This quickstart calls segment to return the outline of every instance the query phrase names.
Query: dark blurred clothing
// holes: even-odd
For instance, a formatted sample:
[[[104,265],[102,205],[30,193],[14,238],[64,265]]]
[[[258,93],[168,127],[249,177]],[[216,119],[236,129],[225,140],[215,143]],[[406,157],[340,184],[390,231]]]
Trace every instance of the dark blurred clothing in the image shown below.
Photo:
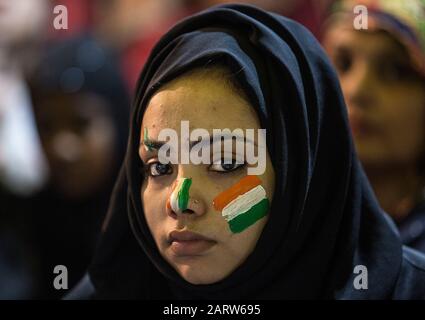
[[[68,288],[72,288],[81,278],[85,272],[89,264],[96,245],[101,226],[108,203],[108,196],[110,191],[109,184],[106,188],[90,199],[72,202],[63,198],[53,190],[47,190],[40,194],[34,202],[35,215],[32,227],[37,231],[35,236],[36,250],[39,260],[38,288],[36,298],[45,299],[52,299],[59,298],[68,292],[64,290],[56,290],[53,285],[54,278],[58,275],[52,273],[56,265],[63,265],[67,267],[68,275]]]
[[[37,276],[39,269],[38,260],[36,254],[34,229],[32,227],[32,217],[30,209],[32,205],[30,199],[12,193],[4,188],[0,188],[0,300],[9,299],[29,299],[33,298],[37,289]]]
[[[398,225],[402,241],[406,245],[425,253],[425,200],[424,200],[412,210],[410,214],[400,223]]]
[[[57,299],[66,294],[67,290],[58,290],[54,288],[55,266],[64,265],[68,271],[68,288],[72,288],[84,274],[90,262],[108,203],[113,184],[122,161],[127,139],[129,111],[129,99],[125,85],[120,75],[118,63],[113,55],[100,45],[90,35],[76,38],[50,44],[37,70],[29,80],[33,105],[40,134],[45,131],[52,136],[52,128],[57,129],[58,123],[50,128],[48,121],[55,121],[55,117],[45,118],[40,122],[39,114],[45,115],[50,111],[45,108],[45,102],[59,94],[67,105],[59,103],[52,109],[67,114],[74,107],[79,110],[86,105],[76,104],[72,97],[79,95],[94,95],[106,102],[102,106],[101,115],[109,118],[113,126],[115,138],[111,141],[113,153],[108,156],[110,165],[106,175],[89,193],[80,194],[76,192],[72,197],[64,193],[51,180],[45,189],[22,203],[7,198],[1,207],[6,208],[9,215],[20,221],[8,225],[8,239],[15,239],[4,249],[0,238],[0,259],[6,257],[4,263],[0,263],[0,273],[5,276],[22,278],[16,284],[23,288],[19,294],[14,292],[16,288],[6,289],[5,294],[9,299]],[[89,127],[88,120],[83,120],[80,131],[94,130],[98,127]],[[12,256],[7,253],[20,246],[19,256]],[[51,175],[57,175],[58,168],[50,167]],[[67,174],[61,179],[68,179],[73,175]],[[32,290],[26,289],[31,286]]]

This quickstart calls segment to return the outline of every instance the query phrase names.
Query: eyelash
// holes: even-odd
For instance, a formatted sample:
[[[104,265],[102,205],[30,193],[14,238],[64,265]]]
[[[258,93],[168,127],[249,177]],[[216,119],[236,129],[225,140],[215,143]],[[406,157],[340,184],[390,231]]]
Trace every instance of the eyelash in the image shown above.
[[[246,166],[246,162],[244,161],[243,163],[237,164],[236,165],[236,159],[232,159],[232,163],[230,164],[233,164],[237,167],[230,169],[232,170],[225,170],[221,171],[215,170],[211,170],[212,172],[220,174],[225,174],[236,171],[241,168],[243,168]],[[224,159],[221,159],[221,163],[220,161],[221,166],[224,165]],[[215,164],[217,163],[213,162],[208,168],[209,169]],[[234,161],[235,163],[233,163]]]
[[[156,175],[152,174],[152,167],[155,165],[162,164],[158,161],[156,161],[150,163],[145,166],[145,173],[150,177],[154,178],[172,174],[172,169],[171,165],[167,164],[163,164],[165,167],[165,165],[169,166],[169,167],[166,174],[160,174]]]
[[[170,166],[168,171],[164,174],[152,174],[152,166],[156,165],[161,163],[159,161],[155,161],[155,162],[148,163],[143,169],[145,175],[146,175],[152,178],[156,178],[172,174],[172,167],[168,164],[166,165]],[[231,172],[234,172],[245,167],[247,163],[244,161],[243,163],[239,164],[234,163],[235,167],[230,170],[225,170],[221,171],[215,170],[210,170],[211,166],[212,166],[217,163],[212,163],[212,164],[208,166],[208,170],[219,174],[227,174]],[[224,159],[221,159],[221,165],[224,165]],[[234,159],[232,159],[232,161],[237,161]]]

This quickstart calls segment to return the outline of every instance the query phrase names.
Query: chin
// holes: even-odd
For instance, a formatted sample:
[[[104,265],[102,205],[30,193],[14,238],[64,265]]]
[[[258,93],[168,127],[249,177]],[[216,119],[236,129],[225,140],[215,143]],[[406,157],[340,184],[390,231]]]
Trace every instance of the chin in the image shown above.
[[[388,162],[388,157],[380,150],[380,146],[372,145],[356,144],[357,153],[360,160],[365,166],[381,166],[387,162]]]
[[[183,264],[174,267],[183,279],[190,283],[194,285],[206,285],[215,283],[222,280],[227,276],[224,274],[220,274],[215,272],[209,268],[203,268],[195,265]]]

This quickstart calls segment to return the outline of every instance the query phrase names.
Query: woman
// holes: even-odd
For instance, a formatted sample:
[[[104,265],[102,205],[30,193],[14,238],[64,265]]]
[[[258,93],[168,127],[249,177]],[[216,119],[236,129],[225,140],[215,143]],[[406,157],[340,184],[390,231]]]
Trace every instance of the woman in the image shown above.
[[[82,36],[74,39],[52,44],[46,51],[42,61],[30,82],[33,104],[42,144],[49,166],[50,176],[48,186],[33,199],[31,209],[31,229],[34,234],[34,250],[38,255],[39,271],[39,287],[35,298],[58,298],[64,293],[52,286],[53,272],[57,265],[65,265],[69,271],[68,286],[74,286],[84,274],[92,257],[99,234],[100,227],[108,207],[108,202],[125,152],[128,127],[129,100],[125,86],[120,76],[116,65],[109,52],[90,36]]]
[[[425,258],[413,250],[403,248],[394,227],[378,206],[354,152],[345,108],[336,76],[322,50],[311,34],[295,22],[250,6],[227,5],[208,10],[179,23],[161,39],[152,52],[138,83],[126,158],[116,185],[109,212],[109,220],[96,256],[82,287],[69,297],[120,298],[159,299],[250,299],[327,298],[342,299],[425,298]],[[213,129],[266,129],[265,171],[253,175],[249,173],[254,166],[234,152],[231,159],[222,158],[209,164],[160,163],[161,131],[167,129],[179,130],[186,119],[192,128],[204,128],[210,135]],[[256,186],[260,196],[253,199],[251,208],[258,204],[260,208],[250,221],[238,224],[231,219],[240,217],[241,210],[233,215],[225,213],[239,191],[244,196]],[[367,291],[356,285],[354,269],[362,264],[368,271]],[[261,144],[259,139],[243,139],[246,150],[253,143],[259,155]]]
[[[425,2],[421,0],[404,1],[356,0],[341,1],[341,7],[332,15],[326,30],[323,42],[337,70],[348,109],[350,124],[357,152],[381,206],[395,221],[399,227],[403,243],[419,250],[425,253],[425,69],[425,30],[423,23],[425,16]],[[352,8],[356,5],[364,5],[368,10],[367,29],[355,30],[352,23]]]

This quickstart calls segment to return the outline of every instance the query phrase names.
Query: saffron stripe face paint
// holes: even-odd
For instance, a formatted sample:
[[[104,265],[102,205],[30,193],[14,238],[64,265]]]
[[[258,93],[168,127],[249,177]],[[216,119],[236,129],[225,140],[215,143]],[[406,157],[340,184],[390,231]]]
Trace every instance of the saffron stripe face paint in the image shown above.
[[[231,187],[217,196],[213,203],[216,210],[221,211],[224,218],[228,223],[230,230],[234,233],[238,233],[243,231],[267,214],[269,206],[269,201],[267,198],[265,189],[261,185],[261,180],[256,176],[247,176]]]
[[[187,209],[189,201],[189,190],[192,182],[192,178],[180,178],[177,182],[173,191],[169,199],[169,206],[173,211],[177,213],[181,213],[185,210]]]
[[[253,188],[261,184],[261,180],[256,176],[252,176],[248,175],[242,179],[237,183],[228,189],[217,196],[214,200],[213,205],[217,211],[222,211],[224,207],[238,196],[243,194]]]

